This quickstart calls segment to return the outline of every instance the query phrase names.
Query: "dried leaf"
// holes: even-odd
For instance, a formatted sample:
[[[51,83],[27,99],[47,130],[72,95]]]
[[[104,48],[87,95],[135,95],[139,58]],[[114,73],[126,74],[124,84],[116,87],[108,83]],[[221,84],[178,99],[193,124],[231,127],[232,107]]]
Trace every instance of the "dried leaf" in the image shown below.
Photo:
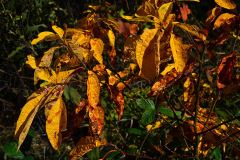
[[[76,159],[80,158],[86,153],[90,151],[95,148],[100,147],[104,145],[105,145],[105,143],[98,140],[92,137],[88,136],[86,137],[82,137],[79,141],[74,149],[73,148],[69,155],[69,159],[72,160],[78,160]]]
[[[180,27],[185,30],[201,39],[206,40],[206,34],[205,36],[202,32],[201,34],[199,27],[195,25],[192,25],[184,23],[177,23],[176,26]]]
[[[46,130],[48,137],[49,140],[52,146],[55,150],[58,150],[60,148],[62,140],[62,135],[61,131],[65,130],[67,125],[67,112],[66,107],[63,101],[62,97],[60,97],[56,102],[55,104],[50,111],[49,115],[46,122]]]
[[[48,81],[48,82],[53,83],[55,84],[60,83],[70,76],[75,70],[76,69],[72,69],[72,70],[61,71],[57,73],[55,71],[51,70],[51,74],[52,74]]]
[[[43,40],[48,36],[52,35],[56,35],[52,32],[47,31],[43,32],[42,32],[38,34],[38,38],[32,40],[31,45],[34,45]]]
[[[60,48],[58,47],[54,47],[50,48],[48,51],[44,52],[43,58],[42,56],[41,60],[41,64],[40,62],[39,67],[50,67],[52,61],[53,55],[56,49]]]
[[[97,76],[94,72],[90,71],[88,71],[87,89],[88,100],[90,105],[95,108],[99,102],[100,88],[100,84],[99,80]]]
[[[143,17],[152,16],[156,16],[156,13],[154,5],[146,1],[145,2],[143,5],[139,6],[139,7],[135,15],[138,17]]]
[[[221,7],[216,7],[212,9],[211,14],[207,19],[206,19],[204,27],[207,31],[207,35],[208,33],[208,31],[211,25],[214,20],[221,12]]]
[[[182,43],[182,39],[173,34],[171,34],[170,44],[172,51],[174,60],[175,68],[177,71],[178,72],[182,72],[184,69],[186,65],[187,61],[187,52],[190,47],[192,47],[192,45],[184,44]]]
[[[233,53],[228,56],[224,57],[221,62],[221,63],[218,68],[218,76],[217,85],[219,89],[220,87],[220,89],[225,87],[225,85],[230,84],[232,80],[233,70],[234,66],[236,62],[236,57],[234,53]]]
[[[98,38],[93,38],[90,40],[91,50],[93,53],[93,55],[97,61],[101,64],[103,64],[103,60],[102,53],[104,48],[104,44],[102,40]]]
[[[89,107],[89,111],[90,125],[92,132],[97,135],[100,136],[103,128],[104,122],[104,111],[103,107],[101,103],[98,103],[100,104],[94,107],[90,106]]]
[[[120,31],[119,27],[117,23],[114,19],[110,18],[102,18],[103,22],[107,25],[108,25],[108,27],[112,30],[119,32],[120,32]]]
[[[129,36],[126,40],[124,47],[124,61],[128,61],[137,63],[136,62],[136,46],[138,41],[140,37],[141,36],[136,35],[138,36]]]
[[[63,38],[64,32],[64,30],[59,27],[55,25],[53,25],[52,28],[59,36],[61,38]]]
[[[224,8],[229,9],[231,10],[236,8],[236,4],[231,0],[215,0],[216,3],[220,6]]]

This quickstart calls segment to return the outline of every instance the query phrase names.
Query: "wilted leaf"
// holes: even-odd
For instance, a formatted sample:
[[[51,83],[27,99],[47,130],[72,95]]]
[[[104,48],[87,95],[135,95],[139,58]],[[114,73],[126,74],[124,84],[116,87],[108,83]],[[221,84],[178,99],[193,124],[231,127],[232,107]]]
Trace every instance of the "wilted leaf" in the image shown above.
[[[146,1],[145,2],[145,3],[140,6],[137,11],[135,15],[138,17],[140,16],[140,17],[155,16],[156,16],[155,9],[154,5]]]
[[[158,61],[157,57],[158,58],[156,50],[155,51],[157,41],[154,38],[157,33],[159,29],[158,28],[154,29],[150,29],[145,31],[144,32],[140,37],[141,38],[137,41],[136,52],[136,59],[138,64],[141,71],[142,76],[148,79],[152,79],[156,76],[158,75],[158,67],[156,64]]]
[[[211,14],[207,19],[206,19],[204,27],[206,31],[207,29],[207,33],[208,35],[208,31],[211,25],[214,20],[221,12],[221,7],[216,7],[212,9]]]
[[[174,60],[175,68],[178,72],[182,72],[184,69],[186,65],[188,58],[188,53],[187,55],[188,50],[194,45],[187,44],[183,44],[182,41],[182,39],[173,34],[171,34],[170,44],[172,51]]]
[[[100,84],[99,80],[97,76],[94,72],[90,71],[88,71],[87,89],[88,100],[90,105],[95,108],[99,102],[100,88]]]
[[[43,40],[48,36],[56,35],[52,32],[46,31],[44,32],[42,32],[38,34],[38,38],[32,40],[31,45],[34,45]]]
[[[90,40],[91,50],[93,53],[93,55],[97,61],[101,64],[103,64],[103,60],[102,53],[104,48],[104,44],[102,40],[98,38],[93,38]]]
[[[232,80],[233,70],[234,66],[236,62],[236,57],[234,53],[233,53],[228,56],[224,57],[221,62],[221,63],[218,68],[218,76],[217,85],[219,89],[224,88],[226,84],[230,84]]]
[[[63,38],[64,32],[64,30],[59,27],[55,25],[53,25],[52,28],[59,36],[61,38]]]
[[[92,132],[97,135],[100,136],[103,128],[104,122],[104,111],[103,107],[101,103],[98,103],[100,104],[94,107],[90,106],[89,107],[89,111],[90,125]]]
[[[70,160],[75,160],[81,157],[86,153],[90,151],[95,148],[105,145],[105,143],[98,140],[92,137],[88,136],[86,137],[82,137],[79,141],[74,149],[70,152],[69,157]]]
[[[48,137],[49,140],[52,146],[55,150],[58,150],[60,148],[62,140],[62,135],[61,131],[65,130],[67,125],[67,114],[66,107],[62,98],[61,96],[56,102],[54,106],[52,108],[49,113],[49,115],[46,122],[46,130]]]
[[[169,14],[171,13],[173,6],[173,2],[168,2],[170,3],[166,3],[161,6],[158,11],[159,18],[161,22],[164,22]]]
[[[215,0],[216,3],[220,6],[224,8],[229,9],[231,10],[236,8],[236,4],[231,0]]]
[[[180,27],[185,30],[201,39],[206,40],[206,36],[202,33],[200,31],[199,27],[195,25],[192,25],[184,23],[177,23],[176,26]]]

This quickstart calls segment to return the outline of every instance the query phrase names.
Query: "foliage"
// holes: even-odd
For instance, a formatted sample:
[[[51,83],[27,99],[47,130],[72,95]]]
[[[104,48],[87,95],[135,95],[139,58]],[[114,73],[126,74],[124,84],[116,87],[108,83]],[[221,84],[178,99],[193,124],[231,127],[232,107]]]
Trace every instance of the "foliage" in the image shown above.
[[[193,3],[203,3],[197,0],[185,0],[184,4],[181,0],[145,0],[132,15],[128,15],[123,11],[115,15],[107,14],[106,10],[113,11],[111,4],[105,1],[95,5],[89,5],[84,17],[77,21],[75,28],[69,28],[66,23],[61,28],[52,22],[52,31],[43,31],[31,41],[31,46],[27,43],[32,52],[27,57],[26,66],[35,70],[33,78],[34,84],[38,89],[29,96],[26,103],[22,109],[16,124],[15,137],[19,139],[17,149],[15,142],[9,142],[4,145],[4,151],[7,156],[23,158],[23,146],[37,112],[41,112],[43,107],[46,121],[46,134],[53,149],[58,150],[74,135],[83,126],[86,134],[81,136],[69,154],[69,159],[77,159],[83,156],[93,159],[99,157],[103,159],[119,159],[136,157],[136,159],[187,158],[203,159],[210,156],[217,159],[226,158],[236,159],[240,157],[239,152],[239,136],[240,132],[239,111],[239,69],[238,59],[239,17],[236,4],[231,0],[215,0],[215,7],[210,10],[204,24],[196,23],[189,18],[194,11],[187,8]],[[19,46],[8,55],[8,59],[13,57],[25,47]],[[10,144],[16,153],[7,149]],[[41,23],[37,28],[48,26]],[[119,17],[117,21],[113,16]],[[232,43],[230,47],[225,44]],[[39,49],[35,52],[34,47]],[[98,154],[94,158],[93,154]]]

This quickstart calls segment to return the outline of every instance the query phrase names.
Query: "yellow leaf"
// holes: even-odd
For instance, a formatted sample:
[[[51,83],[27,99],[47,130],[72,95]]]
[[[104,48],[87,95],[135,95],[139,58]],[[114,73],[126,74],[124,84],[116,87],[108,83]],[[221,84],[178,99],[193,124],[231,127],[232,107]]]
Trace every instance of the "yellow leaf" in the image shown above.
[[[114,19],[110,18],[102,18],[102,21],[112,30],[116,30],[114,31],[120,32],[120,31],[119,27],[117,23]]]
[[[77,144],[75,148],[70,152],[69,157],[70,160],[75,160],[81,157],[86,153],[90,151],[95,148],[101,147],[101,146],[105,145],[105,143],[98,140],[90,136],[85,136],[87,137],[82,137]]]
[[[52,75],[49,79],[48,81],[55,84],[57,83],[61,83],[63,81],[67,78],[68,78],[70,74],[71,74],[76,70],[72,69],[74,70],[59,71],[61,72],[57,73],[55,71],[51,70]]]
[[[59,36],[61,38],[63,38],[64,32],[64,30],[59,27],[55,25],[53,25],[52,28]]]
[[[47,89],[46,87],[43,87],[34,92],[28,99],[27,102],[22,109],[19,117],[17,121],[17,123],[15,133],[15,138],[19,137],[18,145],[18,149],[19,149],[27,135],[32,122],[36,114],[41,107],[43,107],[44,103],[44,101],[47,97],[47,93],[46,95],[45,93]]]
[[[104,122],[104,110],[102,105],[100,102],[100,104],[95,107],[95,108],[90,106],[89,109],[89,110],[90,126],[92,130],[93,134],[96,134],[100,136],[103,128]]]
[[[192,25],[184,23],[177,23],[176,26],[180,27],[185,30],[201,39],[206,40],[206,36],[202,33],[200,32],[200,28],[198,26],[194,25]]]
[[[46,130],[48,137],[49,140],[52,146],[55,150],[58,150],[60,148],[62,140],[62,135],[61,131],[65,130],[67,125],[67,116],[66,107],[63,101],[62,97],[60,97],[52,108],[49,113],[49,115],[46,122]]]
[[[154,38],[157,32],[158,32],[158,28],[154,29],[151,29],[143,31],[145,32],[140,36],[140,40],[137,41],[136,50],[136,59],[140,69],[141,70],[140,75],[145,78],[149,79],[153,79],[154,77],[158,75],[158,67],[156,64],[158,60],[156,49],[156,45],[157,43]]]
[[[42,56],[41,60],[41,64],[40,62],[39,67],[50,67],[52,61],[53,55],[56,49],[60,48],[58,47],[54,47],[50,48],[48,51],[44,52],[43,58]]]
[[[47,31],[43,32],[42,32],[38,34],[38,38],[34,39],[33,40],[31,43],[31,45],[34,45],[43,40],[48,36],[52,35],[56,35],[54,33]]]
[[[30,55],[27,56],[28,60],[27,59],[26,64],[31,65],[29,66],[33,69],[36,69],[37,67],[35,57],[34,57]]]
[[[161,6],[158,11],[159,18],[161,22],[164,22],[169,14],[171,13],[173,5],[173,2],[168,2],[170,3],[166,3]]]
[[[183,44],[182,41],[182,39],[173,34],[171,34],[170,43],[170,44],[172,51],[174,60],[175,68],[177,71],[178,72],[182,72],[184,69],[186,65],[187,61],[187,50],[191,47],[193,46],[191,45]]]
[[[228,13],[224,13],[220,15],[216,20],[214,24],[213,30],[217,29],[223,25],[226,24],[230,24],[233,19],[237,18],[237,16],[233,14]]]
[[[166,68],[165,66],[165,69],[160,73],[163,77],[164,76],[169,72],[170,72],[175,66],[174,62],[173,64],[168,64]]]
[[[66,41],[68,45],[74,54],[76,57],[77,55],[77,57],[80,61],[84,61],[83,60],[84,55],[83,57],[83,51],[82,46],[81,48],[77,41],[69,39],[66,40]]]
[[[97,76],[94,72],[90,71],[88,71],[87,89],[87,94],[89,103],[92,107],[96,107],[99,102],[100,88],[100,84],[99,80]]]
[[[72,36],[72,40],[73,40],[77,41],[80,46],[84,45],[88,45],[90,41],[91,35],[89,34],[81,33],[77,33]]]
[[[121,17],[127,20],[128,20],[135,19],[133,18],[135,17],[131,16],[122,15]]]
[[[97,61],[101,64],[103,64],[103,60],[102,53],[104,48],[104,44],[102,40],[98,38],[93,38],[90,40],[91,50],[93,53],[93,55]]]
[[[200,2],[200,0],[177,0],[180,1],[191,1]]]
[[[161,127],[163,122],[165,121],[162,120],[160,121],[156,121],[154,128],[153,125],[147,125],[146,127],[147,131],[152,130],[153,130],[157,129]]]
[[[139,7],[135,15],[138,17],[155,16],[156,15],[155,10],[155,6],[149,2],[147,1],[145,1],[145,3]]]
[[[44,80],[50,83],[51,83],[50,76],[50,74],[47,68],[36,68],[35,70],[34,77],[34,81],[36,81],[37,83],[38,79]],[[35,82],[34,84],[36,84]]]
[[[231,10],[236,8],[236,4],[231,0],[215,0],[216,3],[220,6],[224,8],[229,9]]]
[[[115,46],[115,36],[112,30],[108,30],[108,33],[107,33],[109,40],[110,45],[114,48]]]

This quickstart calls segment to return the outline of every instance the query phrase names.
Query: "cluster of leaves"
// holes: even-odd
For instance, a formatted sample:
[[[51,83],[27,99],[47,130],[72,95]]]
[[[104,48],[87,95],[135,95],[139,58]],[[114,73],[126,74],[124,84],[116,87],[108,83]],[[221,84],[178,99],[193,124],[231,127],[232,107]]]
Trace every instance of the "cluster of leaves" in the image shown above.
[[[18,150],[24,141],[35,116],[40,109],[45,107],[44,113],[46,118],[46,130],[49,141],[55,150],[59,149],[63,140],[68,139],[82,124],[85,118],[88,122],[88,129],[89,135],[81,138],[69,154],[69,159],[76,159],[95,148],[103,146],[111,146],[115,148],[107,153],[102,159],[109,153],[117,152],[123,155],[118,157],[134,156],[151,159],[158,158],[185,157],[198,159],[209,155],[220,156],[218,147],[222,144],[223,156],[239,157],[238,138],[240,131],[239,114],[229,113],[224,113],[222,107],[217,105],[224,101],[231,103],[231,93],[239,91],[239,77],[236,51],[238,50],[235,43],[230,53],[221,58],[221,64],[216,61],[218,57],[216,49],[219,45],[223,45],[230,39],[232,35],[236,37],[235,42],[238,40],[239,28],[239,18],[235,3],[230,0],[215,0],[217,6],[211,10],[204,26],[199,26],[185,22],[190,11],[186,5],[180,8],[177,0],[173,2],[169,0],[145,0],[133,16],[122,15],[122,18],[135,24],[130,24],[124,45],[124,54],[119,52],[117,39],[121,30],[121,25],[111,17],[107,17],[99,13],[102,6],[94,6],[90,5],[87,16],[78,21],[75,28],[69,28],[65,24],[63,29],[55,25],[51,26],[54,32],[47,31],[42,32],[30,44],[35,45],[43,41],[58,41],[59,43],[48,50],[40,57],[35,57],[28,55],[26,64],[35,69],[34,76],[34,84],[37,85],[41,79],[40,87],[29,97],[18,118],[15,134],[18,139]],[[140,147],[134,155],[125,151],[124,147],[118,149],[117,144],[107,143],[105,133],[108,129],[105,120],[114,121],[107,114],[111,105],[115,105],[117,125],[116,129],[123,144],[127,143],[121,134],[118,124],[133,118],[140,125],[136,128],[131,128],[129,132],[145,137]],[[67,120],[67,109],[62,94],[67,99],[72,96],[78,105],[74,107]],[[73,92],[78,92],[69,86],[73,83],[80,83],[84,98],[79,99],[74,96]],[[133,88],[141,82],[144,88],[151,88],[147,91],[141,90],[137,91]],[[152,147],[143,146],[147,138]],[[119,64],[124,64],[118,71],[113,67]],[[214,37],[209,36],[212,30],[217,31]],[[129,113],[124,113],[126,109],[134,113],[138,112],[133,116]],[[156,148],[155,155],[147,152],[153,153],[150,148]],[[60,51],[62,55],[55,55],[56,50]],[[178,16],[182,18],[182,22],[177,21]],[[149,28],[142,24],[152,24]],[[110,92],[110,96],[102,96]],[[237,112],[240,107],[236,106]],[[238,94],[234,99],[239,98]]]

